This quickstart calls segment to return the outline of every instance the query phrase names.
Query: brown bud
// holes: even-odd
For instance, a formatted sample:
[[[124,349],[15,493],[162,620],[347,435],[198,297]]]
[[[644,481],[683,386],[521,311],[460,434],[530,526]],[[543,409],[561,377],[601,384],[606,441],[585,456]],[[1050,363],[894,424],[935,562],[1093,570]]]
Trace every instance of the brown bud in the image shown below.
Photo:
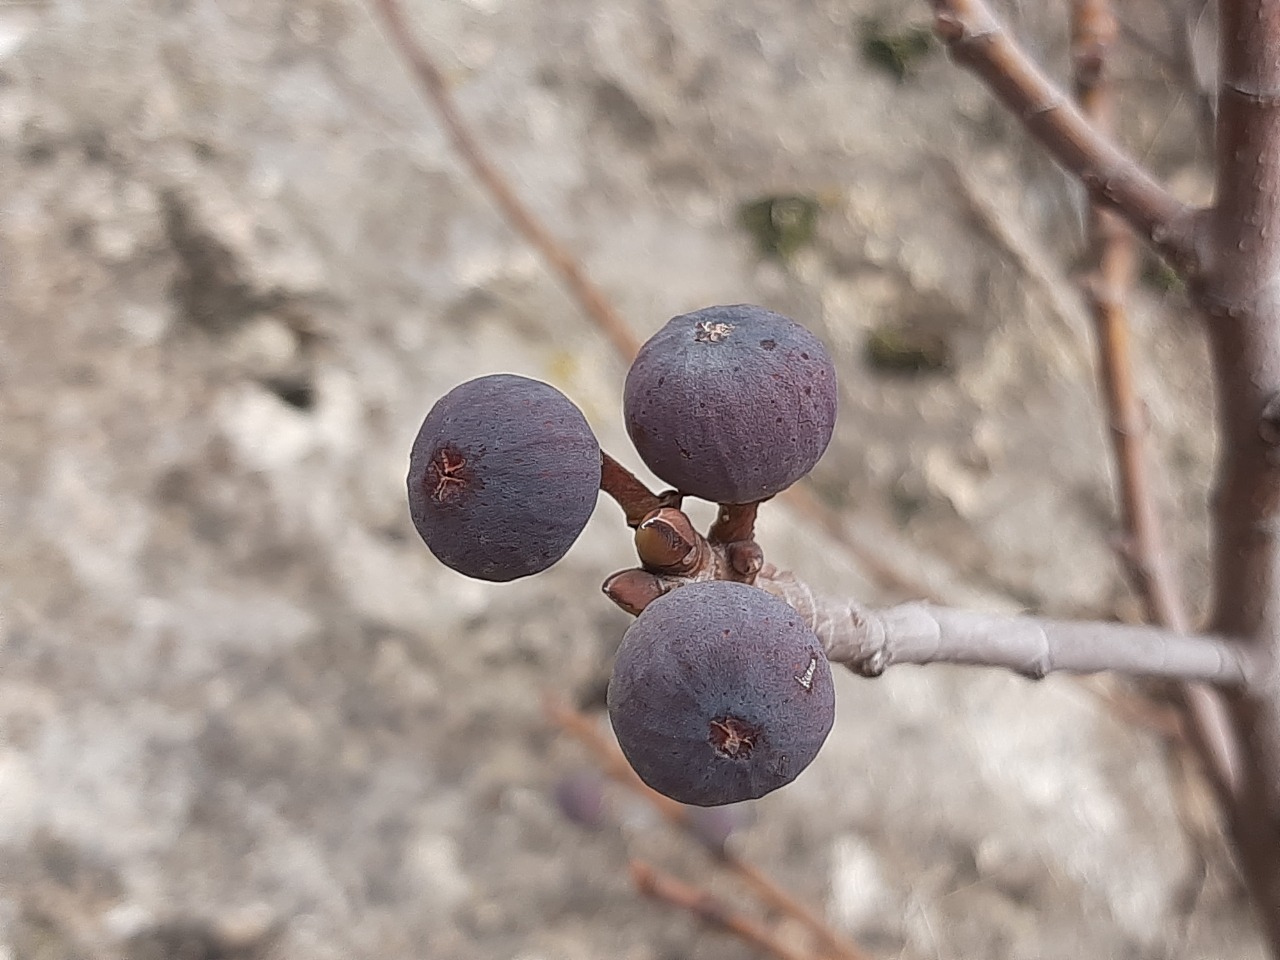
[[[602,587],[603,592],[620,608],[637,617],[648,604],[667,592],[668,587],[658,576],[641,569],[628,569],[614,574],[607,578]]]
[[[638,556],[645,567],[664,572],[685,572],[696,558],[698,536],[687,516],[679,510],[667,506],[651,513],[636,529],[635,542]]]
[[[763,551],[755,541],[747,540],[728,544],[726,548],[726,557],[733,571],[751,582],[763,567]]]

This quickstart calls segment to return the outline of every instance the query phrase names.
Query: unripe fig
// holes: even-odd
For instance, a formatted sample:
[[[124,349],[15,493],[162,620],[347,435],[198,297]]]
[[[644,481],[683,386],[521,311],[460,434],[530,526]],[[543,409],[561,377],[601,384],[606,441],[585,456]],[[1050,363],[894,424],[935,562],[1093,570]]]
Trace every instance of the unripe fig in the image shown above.
[[[834,692],[830,667],[817,637],[790,605],[750,585],[712,580],[681,587],[651,602],[626,632],[618,652],[608,692],[609,715],[622,750],[640,778],[653,789],[683,803],[708,807],[757,798],[793,780],[815,757],[834,721]]]
[[[598,443],[579,408],[549,384],[515,375],[500,374],[482,377],[457,386],[437,402],[424,420],[413,446],[407,483],[412,521],[427,546],[444,564],[472,578],[494,581],[507,581],[541,572],[559,560],[577,539],[595,507],[601,476],[601,456]]]
[[[684,493],[721,503],[747,503],[773,496],[806,474],[820,458],[831,438],[836,417],[837,389],[834,366],[823,344],[807,329],[783,316],[754,305],[716,306],[673,318],[642,347],[627,375],[624,391],[624,417],[628,433],[644,461],[658,477]]]

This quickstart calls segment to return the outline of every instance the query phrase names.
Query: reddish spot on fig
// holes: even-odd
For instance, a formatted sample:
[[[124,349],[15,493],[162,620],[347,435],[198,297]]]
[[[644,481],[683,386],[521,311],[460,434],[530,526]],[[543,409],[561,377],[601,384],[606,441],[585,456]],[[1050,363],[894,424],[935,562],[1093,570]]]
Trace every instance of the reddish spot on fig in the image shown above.
[[[601,475],[601,457],[598,443],[580,410],[568,398],[546,383],[501,373],[465,382],[440,398],[423,421],[411,451],[407,487],[411,519],[424,542],[436,557],[454,570],[477,579],[506,581],[543,571],[565,554],[584,528],[596,503]]]
[[[748,760],[760,733],[756,728],[734,717],[728,716],[711,720],[710,724],[709,741],[716,752],[721,756],[731,759]]]
[[[437,501],[443,503],[457,500],[465,494],[473,479],[472,472],[467,467],[467,459],[456,447],[447,444],[438,448],[428,467],[426,479],[432,489],[431,496]]]

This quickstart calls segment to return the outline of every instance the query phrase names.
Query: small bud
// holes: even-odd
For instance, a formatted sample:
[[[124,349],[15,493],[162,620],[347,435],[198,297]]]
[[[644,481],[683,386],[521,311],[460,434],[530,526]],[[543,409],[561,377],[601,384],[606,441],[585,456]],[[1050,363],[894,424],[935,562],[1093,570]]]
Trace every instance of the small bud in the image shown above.
[[[681,510],[665,507],[655,511],[640,524],[635,533],[635,542],[638,556],[646,567],[663,572],[675,573],[687,571],[696,556],[698,536],[688,518]]]
[[[737,574],[751,580],[759,573],[763,566],[763,551],[755,541],[738,541],[728,545],[726,549],[726,556],[731,567]]]
[[[627,613],[637,617],[648,604],[667,592],[668,587],[658,576],[641,569],[628,569],[611,575],[602,585],[602,589],[606,596]]]

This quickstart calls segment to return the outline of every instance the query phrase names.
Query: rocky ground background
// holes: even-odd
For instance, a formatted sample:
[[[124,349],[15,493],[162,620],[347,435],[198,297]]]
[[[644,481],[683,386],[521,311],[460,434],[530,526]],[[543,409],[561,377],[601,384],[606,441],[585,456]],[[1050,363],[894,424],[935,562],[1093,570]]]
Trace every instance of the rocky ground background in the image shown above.
[[[634,895],[624,865],[637,852],[743,902],[702,856],[621,795],[611,797],[620,827],[586,831],[560,815],[552,791],[588,761],[542,718],[543,691],[596,704],[626,618],[598,595],[598,583],[633,555],[617,509],[605,501],[571,555],[546,575],[506,586],[468,582],[434,563],[409,527],[402,488],[408,445],[428,405],[461,378],[504,369],[547,379],[576,399],[614,455],[638,467],[619,426],[622,365],[459,164],[366,10],[357,0],[20,0],[0,7],[0,959],[412,958],[525,960],[747,958],[752,951]],[[646,336],[672,314],[716,302],[756,301],[796,316],[825,338],[842,372],[841,423],[809,489],[847,518],[847,533],[964,601],[1087,616],[1136,615],[1112,551],[1115,515],[1086,317],[1071,280],[1080,252],[1079,197],[978,87],[917,36],[925,7],[887,2],[422,0],[409,5],[420,36],[445,66],[464,111],[515,184]],[[794,785],[757,803],[736,845],[882,958],[1262,957],[1262,952],[1195,777],[1157,735],[1127,722],[1097,685],[943,668],[900,668],[873,682],[840,675],[838,726],[816,764]],[[1203,600],[1204,500],[1212,451],[1203,349],[1179,292],[1152,266],[1134,309],[1144,389],[1169,482],[1164,493],[1193,597]],[[1182,29],[1198,12],[1133,3],[1119,73],[1127,141],[1191,200],[1205,194],[1203,114]],[[849,546],[779,505],[762,522],[767,554],[825,588],[882,597]],[[1031,48],[1061,77],[1067,69],[1063,4],[1005,7]]]

